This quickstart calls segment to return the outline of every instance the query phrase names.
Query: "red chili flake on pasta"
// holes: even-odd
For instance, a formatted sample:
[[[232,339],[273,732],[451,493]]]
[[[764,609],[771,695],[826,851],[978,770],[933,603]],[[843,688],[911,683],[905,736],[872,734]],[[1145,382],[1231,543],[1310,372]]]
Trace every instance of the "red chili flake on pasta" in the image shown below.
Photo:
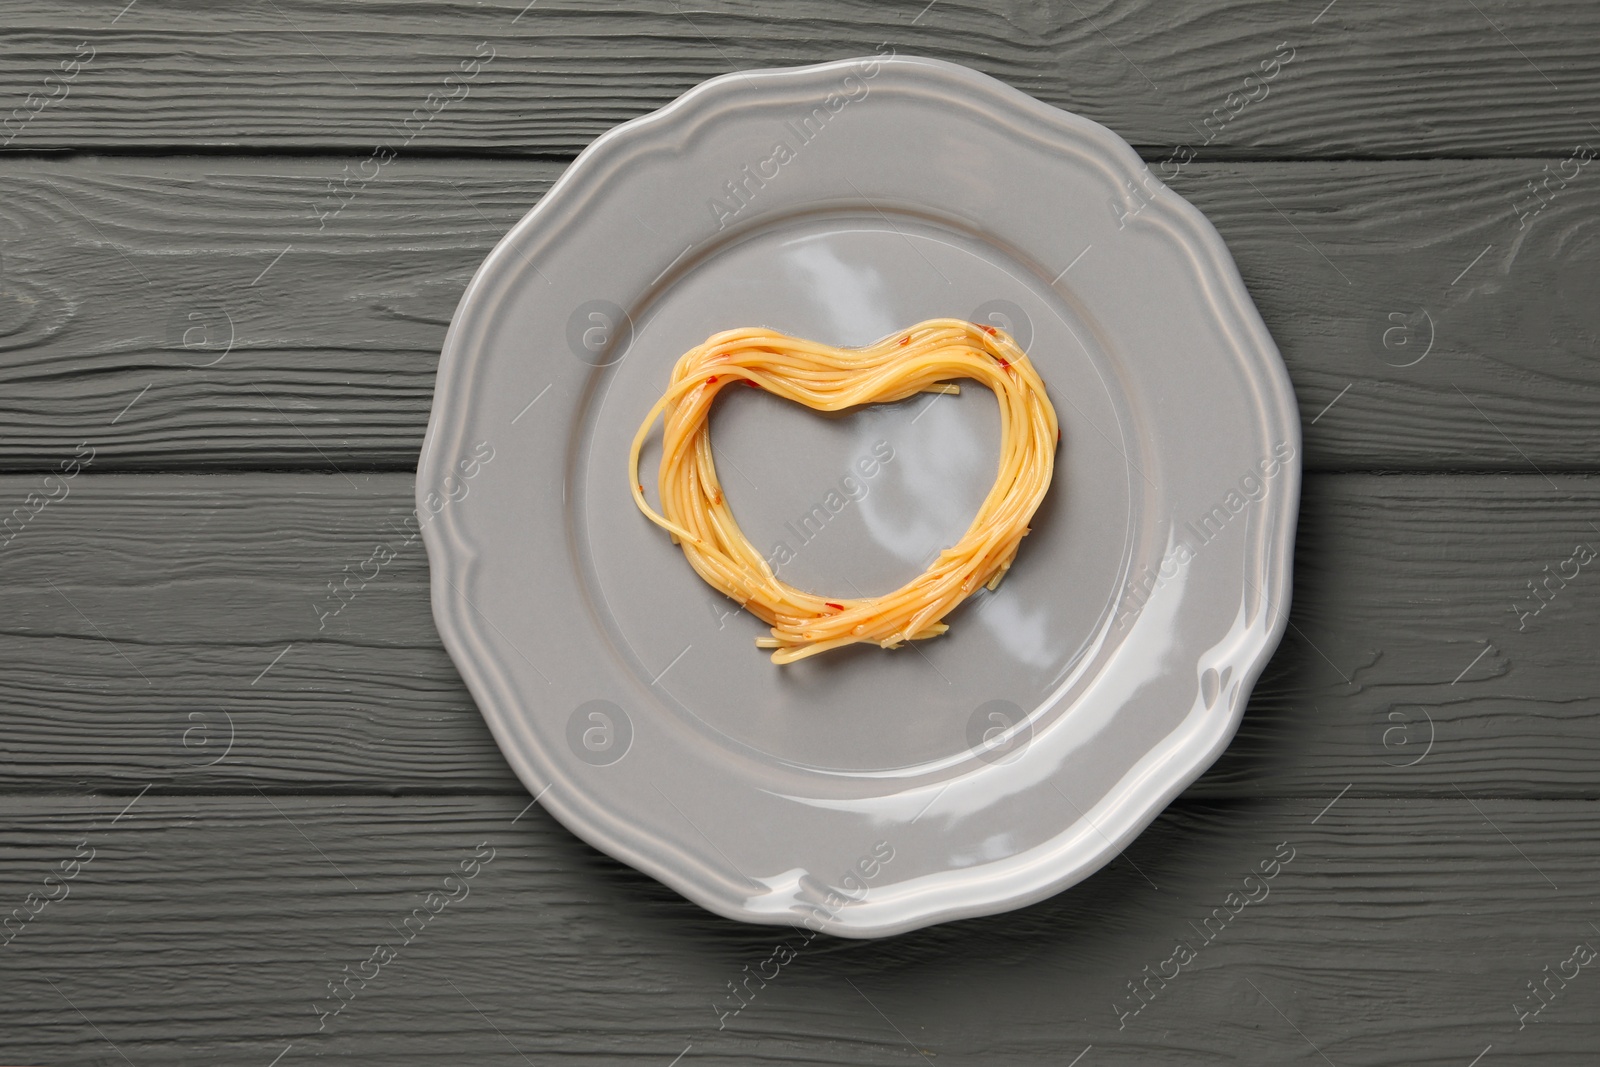
[[[717,376],[713,375],[708,378],[706,384],[715,384],[718,380]]]
[[[1009,371],[1011,370],[1011,364],[1004,358],[996,355],[997,362],[1005,369]]]
[[[898,343],[899,346],[905,346],[909,344],[911,336],[907,335],[902,337]]]
[[[986,333],[992,336],[997,334],[996,328],[988,325],[980,325],[979,328]]]
[[[831,602],[825,602],[826,606],[834,609],[838,611],[842,611],[845,610],[842,604]]]

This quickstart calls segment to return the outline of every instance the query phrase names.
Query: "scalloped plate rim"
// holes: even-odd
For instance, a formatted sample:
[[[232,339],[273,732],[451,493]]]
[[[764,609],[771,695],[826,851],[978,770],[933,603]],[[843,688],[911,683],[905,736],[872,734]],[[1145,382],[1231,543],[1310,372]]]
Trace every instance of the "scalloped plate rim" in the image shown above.
[[[513,247],[547,227],[546,241],[574,222],[578,186],[602,180],[625,159],[613,158],[625,145],[678,132],[686,138],[698,124],[716,121],[721,107],[744,107],[737,95],[752,85],[806,85],[870,62],[912,69],[959,84],[962,104],[1000,116],[1005,110],[1056,128],[1065,147],[1074,134],[1121,175],[1159,190],[1146,206],[1168,216],[1232,305],[1237,322],[1248,334],[1254,384],[1277,405],[1281,433],[1295,446],[1294,459],[1283,466],[1283,515],[1265,552],[1270,557],[1262,603],[1274,615],[1259,639],[1240,655],[1238,696],[1226,714],[1209,719],[1209,734],[1191,737],[1184,765],[1145,796],[1138,809],[1090,860],[1058,870],[1050,879],[973,904],[936,906],[865,926],[826,921],[819,929],[852,939],[887,936],[943,922],[1006,912],[1051,897],[1107,865],[1219,757],[1238,730],[1250,692],[1286,630],[1292,583],[1292,560],[1301,476],[1300,422],[1287,372],[1219,232],[1199,210],[1154,178],[1129,144],[1105,126],[1038,100],[983,73],[947,61],[915,56],[862,56],[808,65],[731,72],[702,82],[659,109],[627,121],[601,134],[572,161],[533,208],[506,233],[478,267],[458,303],[442,348],[436,386],[418,468],[415,501],[420,515],[427,491],[441,471],[440,437],[463,434],[466,421],[455,395],[468,391],[482,351],[466,345],[466,314],[510,280],[502,261],[517,253]],[[509,764],[532,794],[544,788],[510,731],[520,707],[517,691],[501,676],[485,634],[469,617],[457,584],[467,586],[480,560],[448,506],[420,528],[430,567],[430,604],[439,635]],[[795,926],[794,916],[754,910],[709,888],[709,881],[691,877],[694,867],[707,866],[675,849],[664,855],[606,825],[618,821],[601,803],[555,790],[539,803],[583,841],[649,875],[715,914],[750,923]]]

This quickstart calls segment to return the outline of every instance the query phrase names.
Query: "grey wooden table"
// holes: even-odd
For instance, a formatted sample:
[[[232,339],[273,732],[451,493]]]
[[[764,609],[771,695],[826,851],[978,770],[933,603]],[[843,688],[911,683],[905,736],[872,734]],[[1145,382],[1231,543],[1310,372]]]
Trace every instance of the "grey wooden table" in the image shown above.
[[[1,12],[0,298],[0,573],[6,606],[0,637],[0,1059],[14,1064],[295,1064],[321,1057],[364,1063],[723,1064],[1591,1064],[1600,1038],[1599,784],[1600,466],[1600,7],[1584,0],[1381,5],[1363,0],[1051,0],[504,2],[269,0],[223,9],[192,0],[8,0]],[[876,942],[812,941],[717,919],[574,839],[531,802],[502,760],[430,624],[424,552],[400,532],[448,315],[479,259],[594,135],[730,68],[790,65],[871,52],[880,46],[967,63],[1116,130],[1221,229],[1290,369],[1304,421],[1306,469],[1291,626],[1227,755],[1118,860],[1085,883],[1033,908]],[[397,554],[335,618],[312,607],[380,542]],[[1288,853],[1265,898],[1207,924],[1259,864]],[[443,79],[484,56],[465,96]],[[405,924],[434,890],[456,898]]]

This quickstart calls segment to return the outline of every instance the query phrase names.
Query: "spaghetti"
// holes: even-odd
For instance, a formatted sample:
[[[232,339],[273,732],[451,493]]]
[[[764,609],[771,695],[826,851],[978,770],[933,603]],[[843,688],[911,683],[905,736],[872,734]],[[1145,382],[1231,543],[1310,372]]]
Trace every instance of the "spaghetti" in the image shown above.
[[[944,617],[980,585],[993,590],[1007,571],[1051,482],[1059,433],[1055,411],[1031,362],[1007,332],[957,319],[932,319],[860,349],[838,348],[753,327],[719,332],[678,359],[666,391],[652,408],[634,437],[628,463],[634,502],[648,518],[671,534],[701,578],[771,625],[771,638],[757,638],[758,647],[773,649],[772,661],[782,665],[851,643],[872,642],[886,648],[946,633]],[[721,388],[741,382],[816,410],[837,411],[868,403],[900,401],[921,392],[958,393],[954,378],[978,381],[996,394],[1002,427],[997,479],[965,534],[918,577],[886,596],[828,599],[783,583],[737,525],[718,481],[709,434],[709,413]],[[657,417],[664,418],[659,484],[661,514],[647,504],[639,477],[640,452]]]

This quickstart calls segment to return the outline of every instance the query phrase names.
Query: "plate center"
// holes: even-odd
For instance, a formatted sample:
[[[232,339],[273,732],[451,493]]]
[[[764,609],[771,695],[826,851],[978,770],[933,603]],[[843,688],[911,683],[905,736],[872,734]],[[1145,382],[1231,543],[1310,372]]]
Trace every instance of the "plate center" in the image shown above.
[[[740,527],[783,582],[820,595],[855,597],[885,595],[915,578],[966,532],[994,481],[999,459],[999,417],[993,393],[968,380],[959,395],[924,394],[898,403],[868,405],[839,414],[819,413],[769,394],[744,389],[724,391],[713,414],[711,432],[720,479]]]
[[[913,217],[819,210],[781,221],[681,263],[671,282],[646,306],[630,309],[636,329],[625,358],[606,368],[587,430],[579,556],[592,576],[601,623],[642,693],[661,713],[748,756],[809,769],[853,773],[893,772],[966,758],[997,705],[1018,717],[1048,706],[1108,621],[1136,522],[1133,476],[1124,455],[1127,414],[1093,329],[1045,279],[976,235]],[[859,346],[937,316],[983,320],[1008,327],[1030,354],[1058,410],[1063,434],[1053,482],[1010,571],[996,592],[978,591],[946,617],[950,633],[890,650],[859,644],[780,667],[753,643],[769,629],[693,572],[677,546],[635,510],[625,476],[628,445],[682,354],[719,330],[756,325],[832,345]],[[720,398],[710,427],[720,479],[743,532],[787,582],[825,594],[877,596],[909,581],[963,534],[996,478],[1000,444],[998,406],[991,390],[968,381],[959,396],[932,394],[830,416],[745,388]],[[652,495],[660,457],[658,428],[641,456],[641,478]]]

